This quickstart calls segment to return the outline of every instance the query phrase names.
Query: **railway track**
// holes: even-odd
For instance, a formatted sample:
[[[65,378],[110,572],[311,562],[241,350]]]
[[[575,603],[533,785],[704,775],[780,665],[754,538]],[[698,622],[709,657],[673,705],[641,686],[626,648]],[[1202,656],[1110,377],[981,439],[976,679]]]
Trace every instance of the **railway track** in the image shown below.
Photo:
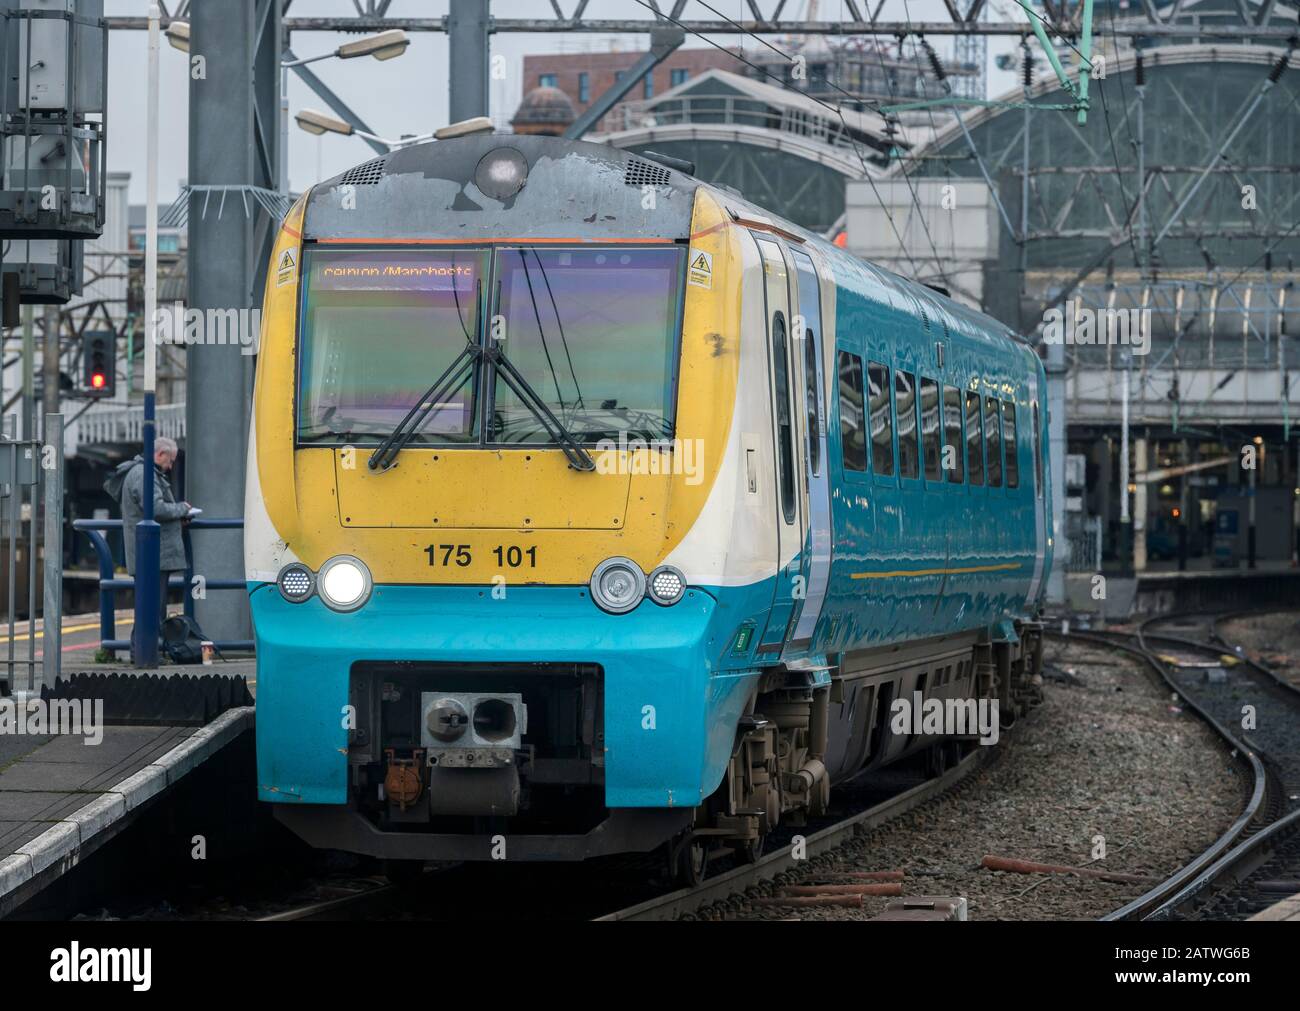
[[[1106,645],[1140,657],[1188,707],[1214,728],[1248,767],[1254,784],[1246,807],[1225,833],[1196,859],[1140,897],[1107,915],[1104,920],[1212,920],[1245,918],[1300,890],[1300,692],[1222,637],[1220,623],[1245,612],[1225,614],[1188,613],[1152,618],[1133,632],[1078,632],[1066,637]]]
[[[451,865],[444,869],[426,871],[419,879],[402,885],[384,884],[381,879],[350,880],[340,886],[326,884],[312,900],[256,918],[263,922],[377,920],[427,916],[435,887],[438,893],[438,905],[445,905],[449,896],[476,890],[480,903],[487,892],[503,894],[520,891],[511,874],[525,869],[499,866],[480,876],[475,865]],[[769,853],[753,864],[740,864],[708,878],[694,889],[666,890],[609,913],[597,898],[588,903],[582,896],[608,894],[610,879],[604,872],[584,875],[582,867],[550,868],[551,875],[539,875],[536,867],[527,876],[552,909],[563,895],[570,911],[594,920],[663,920],[680,918],[734,897],[797,866],[792,844]],[[997,748],[977,747],[944,774],[911,787],[829,825],[807,832],[801,854],[809,859],[834,848],[860,831],[867,831],[900,816],[953,788],[992,759]]]
[[[385,883],[378,879],[368,879],[344,888],[332,888],[327,890],[341,893],[317,898],[310,902],[256,918],[258,922],[327,921],[352,920],[364,918],[388,911],[401,901],[401,890],[397,885]]]
[[[705,880],[694,888],[680,889],[598,917],[602,921],[635,920],[671,920],[700,913],[709,908],[739,902],[748,890],[794,869],[802,862],[834,849],[858,834],[880,826],[936,798],[959,784],[992,760],[998,751],[997,747],[976,747],[959,762],[944,773],[803,837],[801,852],[797,859],[793,844],[770,852],[752,865],[741,865]]]

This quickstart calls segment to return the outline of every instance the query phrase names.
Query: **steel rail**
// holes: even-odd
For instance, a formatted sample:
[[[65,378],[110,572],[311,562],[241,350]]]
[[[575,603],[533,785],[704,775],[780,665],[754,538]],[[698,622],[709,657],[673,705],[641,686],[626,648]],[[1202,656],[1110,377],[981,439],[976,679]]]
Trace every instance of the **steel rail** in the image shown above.
[[[385,905],[396,899],[401,891],[396,885],[386,884],[351,894],[312,902],[276,913],[254,918],[254,922],[326,921],[337,919],[351,919],[355,917],[337,915],[346,912],[370,912],[371,905]]]
[[[1300,824],[1300,808],[1285,815],[1239,843],[1146,915],[1143,919],[1166,920],[1173,919],[1180,909],[1208,891],[1243,882],[1270,856],[1274,843],[1292,834]],[[1222,653],[1220,646],[1226,648],[1234,658],[1300,702],[1300,688],[1282,678],[1268,667],[1245,656],[1238,645],[1228,641],[1221,632],[1219,623],[1239,618],[1292,611],[1287,608],[1253,608],[1227,612],[1192,612],[1149,619],[1140,626],[1139,636],[1174,643],[1182,647]],[[1177,618],[1203,617],[1207,619],[1211,642],[1204,643],[1164,633],[1149,631],[1152,625]]]
[[[1141,631],[1134,633],[1078,632],[1065,634],[1045,629],[1053,637],[1093,643],[1132,654],[1145,661],[1192,712],[1208,725],[1248,763],[1254,778],[1252,793],[1247,805],[1225,832],[1200,854],[1169,877],[1132,901],[1100,918],[1104,921],[1146,919],[1167,904],[1175,896],[1196,885],[1202,877],[1213,870],[1241,839],[1243,834],[1255,819],[1263,803],[1266,791],[1267,772],[1256,751],[1237,738],[1177,685],[1158,656],[1146,647]],[[1221,651],[1205,644],[1198,644],[1203,649]],[[1139,645],[1134,645],[1124,639],[1136,639]]]
[[[861,830],[878,827],[939,796],[991,761],[998,749],[990,747],[978,747],[945,773],[807,836],[804,845],[805,857],[797,860],[793,856],[793,845],[772,852],[751,865],[741,866],[704,881],[694,888],[684,888],[596,918],[600,921],[643,920],[672,920],[710,904],[729,898],[804,863],[805,859],[831,851],[849,840]]]

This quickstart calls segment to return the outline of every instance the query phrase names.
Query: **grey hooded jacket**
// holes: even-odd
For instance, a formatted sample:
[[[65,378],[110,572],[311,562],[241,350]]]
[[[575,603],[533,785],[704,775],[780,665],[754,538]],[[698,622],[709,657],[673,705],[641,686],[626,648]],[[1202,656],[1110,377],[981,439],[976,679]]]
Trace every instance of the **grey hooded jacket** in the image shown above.
[[[185,569],[186,564],[180,520],[186,515],[187,510],[184,504],[176,501],[171,485],[165,473],[155,466],[154,485],[154,506],[155,520],[160,524],[160,568],[165,571]],[[118,498],[121,507],[127,569],[129,574],[135,575],[135,527],[143,515],[143,458],[139,454],[133,459],[120,464],[104,487]]]

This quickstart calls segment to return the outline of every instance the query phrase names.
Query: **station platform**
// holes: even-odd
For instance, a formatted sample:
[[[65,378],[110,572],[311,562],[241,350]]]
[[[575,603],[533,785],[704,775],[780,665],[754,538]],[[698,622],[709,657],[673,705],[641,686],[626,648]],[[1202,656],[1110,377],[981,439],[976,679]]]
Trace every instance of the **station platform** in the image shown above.
[[[1126,574],[1109,565],[1098,574],[1105,577],[1105,593],[1099,595],[1095,572],[1074,569],[1065,573],[1065,587],[1069,606],[1075,613],[1100,615],[1111,621],[1126,621],[1137,616],[1196,610],[1241,610],[1277,606],[1300,606],[1300,567],[1293,567],[1289,561],[1260,560],[1255,567],[1215,567],[1210,559],[1189,559],[1187,568],[1180,571],[1176,561],[1151,562],[1145,570]]]
[[[1300,606],[1300,567],[1293,567],[1290,561],[1259,560],[1253,569],[1243,565],[1235,567],[1215,567],[1210,559],[1189,559],[1187,569],[1179,570],[1176,562],[1156,562],[1136,575],[1136,609],[1143,613],[1158,613],[1199,609],[1245,609],[1268,606]]]
[[[248,703],[255,686],[255,662],[250,658],[204,665],[166,665],[150,673],[150,689],[122,693],[123,676],[137,674],[126,664],[88,663],[98,645],[98,616],[65,618],[64,683],[51,702],[28,690],[26,627],[15,629],[15,667],[10,678],[7,665],[7,628],[0,631],[0,679],[11,681],[7,696],[0,698],[0,917],[6,916],[118,834],[192,771],[254,726],[254,707],[247,703],[226,707],[231,699]],[[174,719],[150,719],[151,696],[194,695],[188,688],[200,684],[221,686],[218,692],[207,691],[205,706]],[[211,697],[221,696],[215,717],[204,722],[191,714],[213,707]],[[47,733],[58,705],[64,705],[60,733]],[[89,652],[80,641],[88,631],[94,637]],[[96,696],[103,687],[99,714],[95,715]],[[37,659],[41,643],[38,621]]]

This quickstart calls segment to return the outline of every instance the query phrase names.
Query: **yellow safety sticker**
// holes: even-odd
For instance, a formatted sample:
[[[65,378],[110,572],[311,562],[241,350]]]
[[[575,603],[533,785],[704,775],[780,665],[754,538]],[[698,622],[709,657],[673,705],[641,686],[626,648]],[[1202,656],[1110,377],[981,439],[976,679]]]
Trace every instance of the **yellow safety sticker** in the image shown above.
[[[286,248],[279,258],[277,266],[277,287],[292,281],[295,275],[296,261],[291,249]]]
[[[706,251],[691,249],[688,273],[688,283],[694,285],[706,288],[711,288],[712,280],[712,254]]]

